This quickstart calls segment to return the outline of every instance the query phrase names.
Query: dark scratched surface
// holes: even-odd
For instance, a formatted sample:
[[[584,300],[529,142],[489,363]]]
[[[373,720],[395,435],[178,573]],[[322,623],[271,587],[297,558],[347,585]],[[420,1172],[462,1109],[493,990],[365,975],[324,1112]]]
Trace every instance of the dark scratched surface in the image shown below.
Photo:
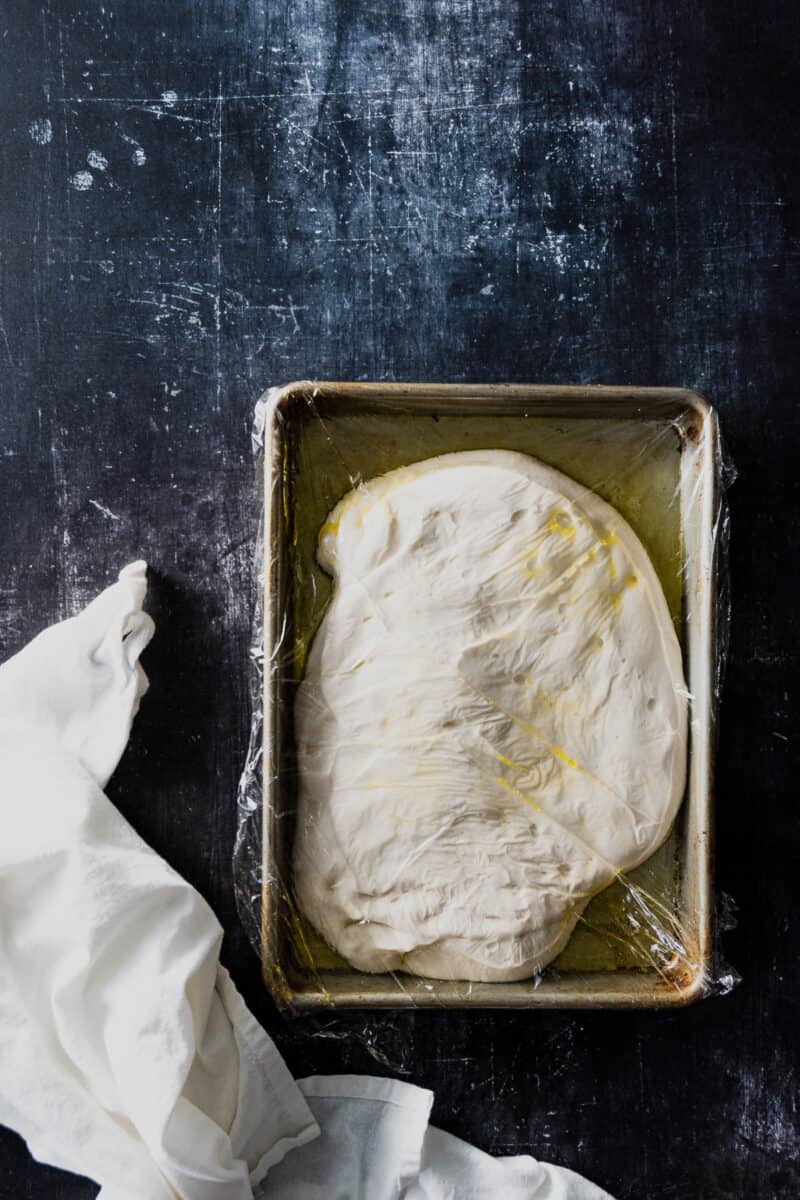
[[[0,652],[14,652],[45,623],[74,612],[132,558],[145,556],[154,569],[151,603],[159,633],[145,660],[153,685],[110,793],[138,830],[211,900],[227,930],[224,960],[296,1072],[402,1072],[436,1092],[435,1121],[496,1154],[528,1152],[586,1173],[622,1200],[794,1200],[800,1193],[797,1044],[800,946],[796,748],[798,473],[798,5],[793,2],[454,0],[103,0],[4,0],[0,15]],[[247,664],[256,490],[248,436],[253,403],[265,385],[303,378],[499,380],[691,385],[716,402],[739,477],[731,493],[734,616],[718,775],[718,883],[740,903],[738,929],[725,937],[725,953],[745,977],[733,994],[668,1014],[420,1013],[287,1021],[274,1014],[235,912],[230,865],[237,779],[248,735]],[[96,1194],[93,1184],[34,1164],[18,1137],[0,1130],[1,1200],[82,1200]]]

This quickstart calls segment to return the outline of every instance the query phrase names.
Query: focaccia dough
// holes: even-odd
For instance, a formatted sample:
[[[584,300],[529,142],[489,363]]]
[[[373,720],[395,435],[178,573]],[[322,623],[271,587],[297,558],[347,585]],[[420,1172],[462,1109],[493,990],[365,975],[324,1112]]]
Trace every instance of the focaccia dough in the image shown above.
[[[320,531],[318,561],[335,579],[333,598],[313,642],[295,706],[300,785],[294,868],[296,899],[309,920],[354,967],[371,973],[397,969],[442,979],[497,981],[527,978],[558,955],[589,899],[623,871],[647,859],[666,837],[682,797],[685,774],[687,711],[680,650],[658,578],[642,545],[618,512],[578,483],[524,454],[479,450],[435,457],[374,479],[343,497]]]

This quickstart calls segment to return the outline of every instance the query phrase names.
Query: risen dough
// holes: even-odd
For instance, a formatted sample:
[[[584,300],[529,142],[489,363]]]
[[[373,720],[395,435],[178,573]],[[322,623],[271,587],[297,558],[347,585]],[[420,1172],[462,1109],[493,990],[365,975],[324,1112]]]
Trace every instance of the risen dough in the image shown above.
[[[621,871],[642,862],[663,842],[679,805],[684,785],[687,713],[680,651],[659,581],[637,536],[613,508],[566,476],[521,453],[481,451],[440,456],[378,477],[343,497],[320,532],[318,560],[336,581],[333,597],[312,645],[295,709],[300,781],[294,872],[297,901],[316,928],[356,968],[371,972],[397,969],[434,978],[494,981],[527,978],[560,952],[588,900]]]

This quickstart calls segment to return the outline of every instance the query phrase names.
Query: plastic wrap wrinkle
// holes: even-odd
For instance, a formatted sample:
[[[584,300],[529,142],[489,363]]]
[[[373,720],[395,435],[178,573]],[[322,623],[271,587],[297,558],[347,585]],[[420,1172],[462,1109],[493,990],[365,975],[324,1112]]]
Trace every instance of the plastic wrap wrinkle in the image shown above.
[[[251,653],[252,735],[240,786],[235,875],[240,915],[264,965],[265,980],[280,1006],[288,1010],[341,1005],[363,1007],[662,1004],[729,990],[738,977],[720,962],[714,928],[710,878],[711,834],[707,808],[714,728],[724,657],[728,599],[725,552],[729,526],[723,486],[734,474],[722,450],[716,418],[693,393],[620,389],[573,389],[301,384],[269,391],[257,405],[252,445],[264,477],[265,510],[256,551],[259,581]],[[614,869],[600,886],[571,890],[568,904],[586,904],[556,961],[514,983],[474,983],[409,975],[396,955],[385,974],[359,973],[331,948],[298,906],[292,860],[297,842],[298,769],[294,706],[322,620],[330,611],[332,584],[316,559],[317,547],[336,540],[324,526],[348,492],[369,517],[371,495],[387,472],[464,450],[510,451],[565,474],[579,493],[594,493],[634,529],[660,582],[668,615],[681,643],[686,680],[674,681],[675,704],[688,704],[690,715],[688,784],[675,824],[660,848],[633,869]],[[411,841],[396,857],[395,871],[414,887],[414,863],[423,863],[427,848]],[[504,804],[526,808],[511,767],[500,763]],[[484,769],[492,750],[480,736],[466,747],[476,773]],[[364,847],[357,822],[342,853],[346,861]],[[357,773],[353,744],[345,734],[335,750]],[[452,812],[428,831],[432,849],[445,837]],[[578,569],[564,552],[557,587]],[[517,742],[538,736],[524,720]],[[354,929],[370,921],[365,911],[353,911]],[[575,762],[566,748],[559,767],[568,773]],[[381,1063],[383,1052],[364,1037],[365,1048]],[[513,690],[500,664],[497,687]],[[317,845],[320,872],[327,854],[323,837]],[[521,717],[498,706],[498,720]],[[610,793],[618,790],[618,780],[605,777]],[[402,686],[392,700],[403,703]],[[314,832],[307,822],[298,835]]]

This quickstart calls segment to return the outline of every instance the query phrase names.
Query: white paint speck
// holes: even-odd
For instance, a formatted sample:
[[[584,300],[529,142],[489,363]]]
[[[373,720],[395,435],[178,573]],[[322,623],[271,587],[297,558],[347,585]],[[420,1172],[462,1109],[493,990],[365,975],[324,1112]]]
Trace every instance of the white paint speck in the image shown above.
[[[107,275],[113,274],[115,269],[114,261],[110,260],[99,260],[97,265],[102,272]]]
[[[90,150],[87,156],[87,163],[93,170],[104,171],[108,168],[108,161],[102,153],[96,150]]]
[[[71,177],[70,182],[71,186],[76,190],[81,192],[89,190],[92,186],[93,182],[93,177],[90,171],[83,170],[77,172]]]
[[[146,154],[141,146],[137,146],[132,155],[132,160],[135,165],[142,166],[146,163]]]
[[[53,133],[51,121],[47,118],[37,118],[30,123],[29,128],[29,134],[34,143],[38,145],[48,145],[52,140]]]
[[[173,90],[168,90],[161,93],[161,98],[164,103],[170,106],[175,104],[178,100],[178,94]]]
[[[484,296],[492,296],[494,292],[494,284],[488,284],[480,289],[480,294]]]

